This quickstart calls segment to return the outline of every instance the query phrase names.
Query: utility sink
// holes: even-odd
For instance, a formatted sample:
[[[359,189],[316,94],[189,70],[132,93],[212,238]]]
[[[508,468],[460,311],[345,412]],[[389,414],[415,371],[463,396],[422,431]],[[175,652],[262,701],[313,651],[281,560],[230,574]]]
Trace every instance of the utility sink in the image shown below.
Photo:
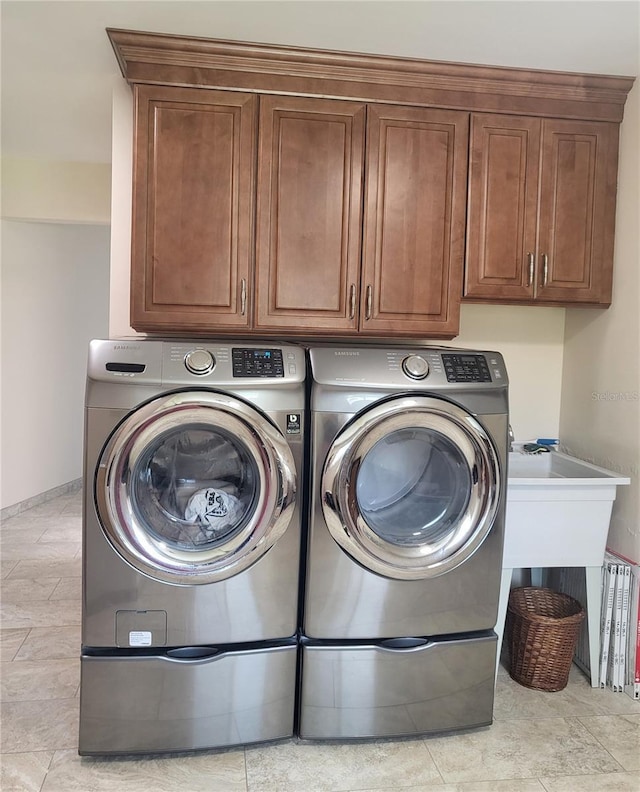
[[[517,451],[509,453],[509,466],[508,475],[509,485],[529,485],[566,486],[570,484],[576,486],[615,486],[629,483],[629,479],[618,474],[577,459],[556,451],[545,452],[537,454],[527,454]]]
[[[503,567],[602,566],[613,502],[616,496],[616,486],[630,484],[629,478],[556,451],[532,455],[514,451],[509,454],[504,562]]]

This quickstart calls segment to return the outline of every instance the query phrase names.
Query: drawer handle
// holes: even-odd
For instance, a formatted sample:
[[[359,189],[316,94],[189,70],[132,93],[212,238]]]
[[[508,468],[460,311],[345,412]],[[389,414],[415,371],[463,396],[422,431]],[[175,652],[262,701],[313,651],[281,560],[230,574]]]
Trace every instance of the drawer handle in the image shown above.
[[[366,320],[370,320],[372,315],[372,286],[368,284],[367,288],[366,305]]]
[[[380,649],[390,651],[398,652],[399,651],[410,652],[421,649],[429,645],[429,641],[424,638],[397,638],[395,639],[389,639],[381,641],[379,645]]]
[[[171,660],[185,662],[194,662],[211,659],[222,654],[219,649],[212,647],[183,647],[167,651],[166,656]]]

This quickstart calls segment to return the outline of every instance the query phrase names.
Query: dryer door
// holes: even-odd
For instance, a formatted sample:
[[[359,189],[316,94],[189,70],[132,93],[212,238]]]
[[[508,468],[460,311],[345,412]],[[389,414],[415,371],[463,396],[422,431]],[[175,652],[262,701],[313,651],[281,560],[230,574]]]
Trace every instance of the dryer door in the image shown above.
[[[133,412],[117,427],[102,452],[95,476],[95,499],[104,534],[119,554],[136,569],[162,582],[186,585],[209,583],[233,576],[261,558],[286,530],[294,510],[296,485],[295,463],[284,435],[264,414],[237,398],[211,391],[181,391],[152,400]]]
[[[461,407],[439,398],[407,395],[385,401],[357,417],[340,433],[329,449],[322,477],[322,507],[329,531],[342,548],[365,567],[383,576],[403,580],[428,578],[444,574],[461,564],[474,553],[491,530],[500,503],[501,481],[499,459],[492,440],[478,421]]]

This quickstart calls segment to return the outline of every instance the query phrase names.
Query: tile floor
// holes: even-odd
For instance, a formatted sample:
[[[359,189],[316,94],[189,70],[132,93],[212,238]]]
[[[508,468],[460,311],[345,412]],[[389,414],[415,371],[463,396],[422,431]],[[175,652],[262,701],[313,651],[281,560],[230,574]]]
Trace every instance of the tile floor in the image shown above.
[[[77,756],[81,589],[81,500],[79,492],[66,494],[5,520],[1,530],[2,573],[1,676],[2,719],[0,788],[5,792],[149,792],[296,792],[397,790],[453,792],[632,792],[640,791],[640,705],[625,695],[591,689],[583,675],[574,667],[568,687],[557,694],[532,691],[515,684],[502,669],[497,684],[494,724],[489,728],[430,738],[347,744],[300,744],[295,741],[243,749],[149,758],[97,760]]]

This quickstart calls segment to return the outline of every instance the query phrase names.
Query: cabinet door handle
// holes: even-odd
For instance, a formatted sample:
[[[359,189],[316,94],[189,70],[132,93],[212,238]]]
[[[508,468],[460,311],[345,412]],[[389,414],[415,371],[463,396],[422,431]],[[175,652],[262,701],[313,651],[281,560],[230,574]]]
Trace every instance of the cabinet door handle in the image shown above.
[[[528,279],[526,285],[528,288],[532,285],[534,277],[535,257],[535,253],[528,253]]]
[[[246,279],[243,278],[241,281],[241,314],[243,317],[246,313],[247,292],[246,285]]]
[[[546,286],[548,282],[548,256],[546,253],[542,255],[543,265],[543,273],[542,286]]]
[[[368,284],[367,288],[366,305],[366,320],[370,320],[372,315],[372,286]]]
[[[349,319],[353,320],[355,315],[356,293],[356,288],[355,284],[351,284],[350,291],[350,302]]]

